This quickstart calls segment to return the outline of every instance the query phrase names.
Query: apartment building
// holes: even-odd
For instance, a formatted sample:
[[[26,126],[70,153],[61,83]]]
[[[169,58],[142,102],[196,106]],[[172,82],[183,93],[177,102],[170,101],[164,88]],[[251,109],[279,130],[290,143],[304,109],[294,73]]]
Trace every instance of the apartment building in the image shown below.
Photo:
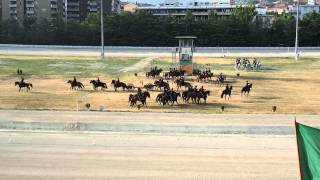
[[[197,19],[207,19],[210,13],[214,13],[217,15],[222,16],[226,16],[231,15],[233,9],[237,7],[235,5],[231,5],[230,0],[217,0],[211,1],[195,0],[191,0],[187,2],[184,2],[176,0],[166,0],[165,3],[162,3],[157,6],[153,7],[139,7],[138,6],[137,11],[150,13],[156,16],[174,16],[178,18],[183,18],[186,14],[188,12],[192,12],[193,16]]]
[[[68,20],[83,21],[89,13],[96,13],[100,12],[101,2],[101,0],[63,0],[64,8],[64,12],[63,14],[67,21]],[[111,15],[120,12],[120,0],[103,0],[103,10],[105,14]]]
[[[26,16],[30,17],[47,18],[52,18],[58,15],[62,4],[62,0],[1,0],[2,6],[2,19],[16,18]]]
[[[16,18],[25,16],[50,19],[51,18],[55,18],[59,16],[66,20],[70,20],[81,21],[85,19],[88,14],[100,12],[100,4],[101,0],[0,0],[2,9],[2,19]],[[120,0],[103,0],[103,7],[104,13],[111,15],[120,12]]]

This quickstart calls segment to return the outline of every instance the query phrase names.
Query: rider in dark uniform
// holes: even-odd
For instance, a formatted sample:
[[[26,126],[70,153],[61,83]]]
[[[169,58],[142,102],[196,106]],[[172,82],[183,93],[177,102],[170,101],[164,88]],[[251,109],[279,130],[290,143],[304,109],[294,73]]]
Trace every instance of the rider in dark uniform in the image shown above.
[[[97,81],[97,83],[100,83],[100,80],[98,76]]]
[[[227,83],[226,88],[225,90],[229,91],[230,89],[229,83],[228,85]]]
[[[200,87],[199,92],[204,92],[204,89],[202,85],[201,88]]]
[[[142,99],[142,92],[141,88],[138,88],[138,90],[137,95],[139,100],[141,101]]]
[[[119,84],[120,82],[120,81],[118,76],[116,83]]]
[[[73,84],[77,82],[75,75],[72,83],[73,83]]]
[[[195,86],[194,91],[196,94],[198,91],[197,86]]]
[[[24,84],[24,78],[22,76],[21,79],[20,83],[23,84]]]

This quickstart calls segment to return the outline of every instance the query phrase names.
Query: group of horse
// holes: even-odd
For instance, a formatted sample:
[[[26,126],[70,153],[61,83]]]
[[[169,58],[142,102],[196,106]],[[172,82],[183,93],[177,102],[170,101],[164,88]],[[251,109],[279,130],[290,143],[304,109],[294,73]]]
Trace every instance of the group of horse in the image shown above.
[[[127,84],[118,80],[112,80],[111,83],[111,85],[113,85],[115,91],[119,90],[118,89],[118,88],[122,88],[123,91],[128,90],[132,90],[136,88],[131,84]],[[92,84],[94,90],[98,90],[100,87],[100,90],[103,90],[108,89],[107,83],[103,82],[98,79],[99,80],[90,80],[90,84]],[[74,80],[69,80],[66,82],[70,84],[70,89],[75,90],[80,90],[86,87],[82,83],[78,81],[74,78]]]
[[[197,76],[197,80],[198,82],[200,81],[204,81],[211,80],[214,75],[211,71],[210,69],[206,69],[208,70],[200,71],[196,71],[192,74]]]
[[[246,70],[248,71],[249,70],[254,70],[258,71],[260,70],[262,65],[260,61],[256,58],[254,58],[252,64],[251,63],[249,59],[247,58],[243,58],[241,62],[241,58],[236,58],[235,63],[235,69],[240,70],[241,68],[241,67]]]
[[[136,87],[132,84],[128,84],[120,81],[119,79],[115,80],[112,80],[110,84],[113,86],[116,92],[120,87],[123,91],[128,90],[133,90],[138,89],[138,93],[134,94],[129,94],[129,105],[133,106],[137,105],[139,107],[143,106],[147,106],[147,99],[151,97],[150,92],[148,91],[156,89],[162,91],[156,97],[155,101],[161,105],[171,105],[178,104],[178,99],[180,98],[186,103],[191,103],[200,104],[202,99],[205,104],[207,102],[207,98],[211,94],[209,90],[204,89],[203,86],[198,89],[197,86],[193,86],[190,82],[186,81],[184,78],[185,71],[173,69],[171,68],[169,72],[164,72],[162,76],[169,79],[171,78],[172,82],[176,84],[177,91],[174,91],[173,88],[170,88],[169,81],[161,78],[162,69],[157,69],[157,67],[153,67],[150,71],[146,73],[146,77],[151,78],[161,77],[153,83],[145,84],[142,88]],[[211,70],[206,69],[205,71],[197,71],[196,75],[198,82],[202,81],[211,80],[214,76]],[[90,80],[90,84],[92,84],[94,90],[102,90],[108,89],[107,83],[103,82],[98,78],[97,80]],[[79,81],[75,78],[66,82],[70,84],[70,89],[75,90],[80,90],[85,88],[84,84]],[[28,92],[34,86],[30,83],[24,82],[23,77],[20,81],[15,82],[15,86],[19,86],[19,92],[22,88],[26,88]],[[230,99],[232,93],[233,87],[227,84],[225,89],[221,92],[221,98]],[[253,85],[247,82],[247,83],[241,90],[241,95],[246,95],[248,96]],[[226,76],[221,73],[217,77],[217,83],[222,84],[225,82]],[[144,87],[144,91],[140,90]]]

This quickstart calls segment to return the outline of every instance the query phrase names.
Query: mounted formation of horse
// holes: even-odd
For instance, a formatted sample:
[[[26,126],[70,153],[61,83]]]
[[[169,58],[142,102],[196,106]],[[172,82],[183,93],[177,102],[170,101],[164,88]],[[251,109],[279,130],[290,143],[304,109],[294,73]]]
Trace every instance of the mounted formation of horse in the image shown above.
[[[154,77],[152,78],[159,77],[162,71],[164,71],[160,68],[161,69],[157,69],[157,67],[153,67],[155,68],[151,68],[149,72],[146,72],[146,76],[147,78]]]
[[[189,104],[192,103],[194,104],[207,103],[208,96],[213,94],[208,90],[204,89],[203,84],[199,90],[197,86],[191,82],[200,84],[205,83],[208,81],[211,81],[214,75],[211,70],[199,71],[194,72],[194,76],[188,77],[188,80],[185,79],[185,71],[174,69],[171,68],[169,72],[164,72],[162,76],[168,79],[164,80],[160,74],[163,70],[156,67],[150,69],[150,72],[146,72],[146,77],[159,78],[152,83],[145,84],[143,87],[137,87],[130,83],[125,83],[120,81],[119,78],[116,80],[112,80],[110,84],[111,84],[116,92],[120,87],[123,91],[128,90],[135,91],[137,88],[137,93],[133,94],[129,94],[129,106],[147,106],[147,99],[152,97],[149,91],[161,91],[155,98],[156,102],[163,106],[168,105],[179,105],[179,97],[184,102]],[[104,91],[108,88],[107,83],[101,81],[98,77],[96,81],[95,79],[89,81],[95,91],[99,90]],[[81,90],[85,88],[84,84],[76,79],[76,76],[72,80],[68,80],[67,83],[70,84],[70,89],[75,90]],[[225,88],[222,92],[220,97],[226,100],[231,98],[232,93],[233,89],[232,85],[226,84]],[[30,83],[26,83],[21,76],[21,81],[15,82],[15,86],[19,86],[19,92],[21,89],[25,89],[28,91],[34,86]],[[251,90],[253,85],[247,81],[246,85],[241,89],[241,95],[249,96]],[[223,85],[227,77],[221,73],[215,77],[217,77],[217,84]],[[176,85],[177,92],[172,89],[174,88],[170,88],[170,82]],[[145,91],[140,90],[144,87]],[[134,77],[138,77],[137,73]]]
[[[236,58],[235,63],[235,68],[236,70],[240,70],[242,68],[247,71],[251,70],[260,71],[261,69],[262,64],[261,64],[260,60],[259,60],[256,58],[254,58],[252,64],[248,58],[243,58],[242,62],[241,59],[242,58]]]

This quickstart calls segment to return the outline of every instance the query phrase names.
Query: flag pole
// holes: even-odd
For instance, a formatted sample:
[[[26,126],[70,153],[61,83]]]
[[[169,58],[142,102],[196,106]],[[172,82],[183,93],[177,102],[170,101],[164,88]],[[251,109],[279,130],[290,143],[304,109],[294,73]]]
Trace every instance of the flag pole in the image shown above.
[[[297,126],[296,115],[294,118],[295,135],[296,141],[297,150],[298,160],[299,175],[299,179],[302,180],[301,172],[300,161],[299,151],[298,140],[298,135],[297,137],[298,133],[297,130]]]

